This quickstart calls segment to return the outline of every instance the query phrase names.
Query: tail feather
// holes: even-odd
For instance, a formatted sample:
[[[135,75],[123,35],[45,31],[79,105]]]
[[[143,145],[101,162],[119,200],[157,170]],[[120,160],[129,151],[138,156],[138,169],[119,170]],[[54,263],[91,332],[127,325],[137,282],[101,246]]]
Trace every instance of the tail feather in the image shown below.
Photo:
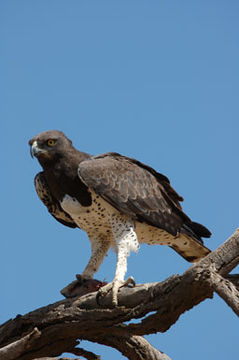
[[[193,263],[198,261],[202,258],[209,254],[211,251],[200,242],[194,239],[187,236],[189,241],[185,241],[186,234],[185,236],[180,243],[179,239],[181,240],[180,238],[173,244],[170,247],[174,250],[186,260]]]
[[[191,228],[198,236],[208,238],[211,236],[211,232],[204,226],[196,222],[191,222]]]
[[[182,227],[180,232],[190,236],[194,238],[203,244],[203,240],[201,238],[203,237],[208,238],[211,236],[211,232],[204,226],[196,222],[192,222],[192,221],[189,223],[184,223]]]
[[[205,237],[207,238],[211,236],[211,232],[204,226],[198,223],[194,222],[188,222],[184,223],[180,231],[181,235],[178,237],[184,239],[179,246],[179,240],[173,244],[172,244],[171,248],[173,249],[189,262],[196,262],[211,252],[205,245],[204,247],[203,241],[201,237]],[[185,236],[189,240],[185,242]]]

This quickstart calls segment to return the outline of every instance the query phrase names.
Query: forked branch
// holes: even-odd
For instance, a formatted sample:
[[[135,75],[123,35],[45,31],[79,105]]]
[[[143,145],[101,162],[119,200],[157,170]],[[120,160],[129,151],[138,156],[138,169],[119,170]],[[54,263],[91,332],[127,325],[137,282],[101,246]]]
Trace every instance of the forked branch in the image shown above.
[[[81,297],[77,297],[60,301],[11,320],[0,326],[0,358],[4,360],[29,360],[42,358],[59,357],[62,353],[67,352],[90,359],[90,353],[77,351],[78,339],[83,339],[113,347],[120,351],[123,355],[132,360],[169,360],[168,356],[152,347],[142,336],[148,334],[167,331],[178,319],[183,313],[208,298],[212,298],[214,292],[221,296],[237,315],[239,315],[239,275],[227,275],[239,262],[239,229],[229,239],[216,250],[190,268],[182,275],[175,275],[160,283],[151,283],[138,285],[133,288],[122,288],[119,293],[119,306],[112,308],[110,294],[103,299],[100,305],[96,302],[96,293],[87,294]],[[139,319],[138,323],[124,324],[133,319]]]

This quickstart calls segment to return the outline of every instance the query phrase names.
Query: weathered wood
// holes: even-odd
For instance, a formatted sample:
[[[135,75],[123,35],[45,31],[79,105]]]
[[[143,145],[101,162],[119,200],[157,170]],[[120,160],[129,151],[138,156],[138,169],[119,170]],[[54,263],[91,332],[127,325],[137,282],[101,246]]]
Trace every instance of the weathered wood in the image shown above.
[[[23,353],[29,349],[33,341],[40,337],[41,333],[36,327],[31,331],[31,332],[18,340],[11,343],[0,349],[0,359],[3,360],[13,360],[18,358]]]
[[[84,350],[86,349],[80,348],[79,347],[71,350],[72,354],[76,355],[81,356],[88,360],[100,360],[100,356],[97,355],[92,352],[88,351]],[[58,357],[41,357],[33,360],[80,360],[83,358],[78,358]]]
[[[239,292],[232,282],[224,278],[218,274],[212,271],[211,274],[211,278],[212,286],[215,291],[219,296],[223,298],[226,303],[230,306],[235,313],[239,316]]]
[[[167,331],[185,311],[189,310],[207,298],[212,298],[215,291],[220,295],[238,316],[238,275],[227,275],[239,262],[239,231],[237,230],[223,245],[187,270],[184,274],[172,276],[161,283],[153,283],[137,285],[133,288],[122,288],[119,293],[119,306],[115,307],[111,306],[111,294],[101,299],[101,303],[97,304],[96,293],[92,293],[79,297],[63,300],[36,310],[7,322],[0,326],[0,354],[10,354],[10,349],[16,349],[16,344],[24,344],[24,338],[33,332],[37,326],[38,331],[38,337],[27,342],[27,347],[18,348],[18,356],[5,358],[9,360],[30,360],[45,357],[58,357],[64,352],[70,352],[78,356],[76,347],[79,339],[83,339],[113,347],[121,351],[123,355],[132,360],[163,360],[170,359],[166,355],[153,348],[141,335]],[[142,319],[139,323],[123,324],[133,319]]]
[[[54,357],[55,358],[51,357],[45,357],[41,358],[33,359],[34,360],[81,360],[80,358],[76,358],[62,357],[58,358]]]

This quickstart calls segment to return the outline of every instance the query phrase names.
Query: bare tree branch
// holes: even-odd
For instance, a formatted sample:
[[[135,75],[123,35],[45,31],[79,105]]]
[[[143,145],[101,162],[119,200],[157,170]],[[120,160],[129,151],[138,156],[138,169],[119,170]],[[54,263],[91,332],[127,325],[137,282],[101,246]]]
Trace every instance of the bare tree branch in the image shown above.
[[[80,358],[76,358],[62,357],[59,358],[58,356],[58,358],[54,357],[55,358],[51,357],[45,357],[41,358],[33,359],[34,360],[81,360]]]
[[[82,348],[76,347],[78,348],[74,348],[69,351],[69,349],[67,350],[71,353],[78,356],[82,356],[86,359],[89,360],[100,360],[100,356],[96,355],[92,352],[86,350]],[[58,358],[54,357],[41,357],[33,360],[78,360],[78,359],[80,360],[80,358],[76,358],[74,359],[66,357],[62,357]]]
[[[235,313],[239,316],[239,292],[233,284],[233,283],[228,280],[223,278],[223,277],[216,273],[212,271],[211,274],[212,287],[219,296],[223,298],[226,303],[230,306]]]
[[[58,358],[54,357],[55,358],[51,357],[45,357],[41,358],[33,359],[34,360],[81,360],[80,358],[76,358],[62,357]]]
[[[30,360],[45,357],[56,357],[65,352],[70,352],[78,357],[80,353],[75,350],[79,339],[83,339],[114,347],[131,360],[169,360],[167,356],[154,348],[141,336],[143,335],[166,331],[177,321],[181,314],[195,306],[207,298],[212,298],[215,291],[220,295],[238,316],[239,300],[237,287],[239,275],[227,275],[239,262],[239,231],[237,230],[223,245],[187,270],[184,274],[172,276],[161,283],[151,283],[138,285],[134,288],[121,288],[119,295],[119,306],[112,307],[110,294],[103,299],[100,305],[96,302],[96,293],[92,293],[79,297],[63,300],[56,303],[36,310],[7,322],[0,327],[0,352],[10,355],[10,350],[16,348],[16,344],[23,344],[25,336],[29,336],[35,328],[39,329],[38,337],[27,342],[26,348],[15,357],[7,357],[6,360]],[[123,323],[134,319],[139,319],[139,323],[126,325]]]
[[[234,284],[234,285],[237,289],[239,292],[239,275],[237,274],[233,274],[225,276],[226,279],[230,281],[230,282]]]
[[[26,350],[30,348],[32,342],[36,339],[40,337],[41,333],[36,327],[31,331],[31,332],[20,339],[0,349],[0,359],[3,360],[12,360],[16,359],[22,355]]]
[[[100,356],[94,354],[93,352],[87,351],[85,349],[81,348],[75,348],[70,352],[75,355],[82,356],[88,360],[99,360],[100,358]]]
[[[120,351],[126,357],[131,360],[171,360],[167,355],[154,348],[147,340],[140,336],[131,335],[122,329],[123,330],[121,335],[119,335],[118,329],[114,328],[112,334],[112,331],[101,339],[97,338],[97,342],[110,346]]]

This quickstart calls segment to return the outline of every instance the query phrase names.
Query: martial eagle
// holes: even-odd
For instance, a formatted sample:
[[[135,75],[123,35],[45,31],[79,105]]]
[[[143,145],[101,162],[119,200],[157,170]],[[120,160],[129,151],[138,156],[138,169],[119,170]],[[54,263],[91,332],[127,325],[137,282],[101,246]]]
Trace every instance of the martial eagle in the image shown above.
[[[134,159],[112,152],[94,156],[81,152],[74,148],[71,141],[60,131],[53,130],[43,132],[30,139],[31,154],[37,158],[43,170],[35,176],[35,187],[38,195],[52,216],[64,225],[74,228],[78,227],[86,232],[91,243],[92,253],[88,263],[82,274],[82,279],[92,279],[111,246],[115,249],[117,256],[117,263],[113,282],[105,286],[107,292],[112,287],[112,301],[116,306],[118,289],[124,284],[124,279],[127,269],[127,257],[131,251],[138,251],[140,243],[168,245],[189,262],[195,262],[208,254],[210,250],[204,246],[201,237],[210,237],[210,231],[202,225],[193,221],[184,213],[180,204],[183,200],[170,185],[169,179],[149,166]]]

